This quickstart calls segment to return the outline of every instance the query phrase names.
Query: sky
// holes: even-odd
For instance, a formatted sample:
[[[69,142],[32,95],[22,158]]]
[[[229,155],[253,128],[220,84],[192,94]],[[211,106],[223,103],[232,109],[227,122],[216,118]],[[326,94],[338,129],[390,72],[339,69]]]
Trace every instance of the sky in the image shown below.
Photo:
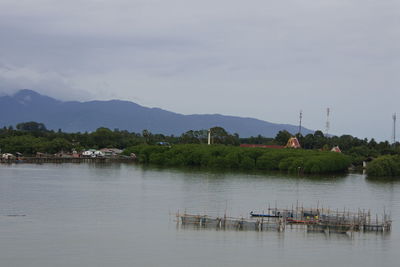
[[[221,114],[255,118],[276,123],[298,124],[300,109],[303,113],[303,125],[308,128],[325,130],[327,107],[331,109],[329,134],[351,134],[361,138],[392,140],[392,114],[396,112],[400,118],[400,0],[274,0],[78,0],[0,0],[0,94],[11,94],[20,89],[29,89],[63,100],[99,100],[120,99],[132,101],[144,106],[156,107],[183,114]]]

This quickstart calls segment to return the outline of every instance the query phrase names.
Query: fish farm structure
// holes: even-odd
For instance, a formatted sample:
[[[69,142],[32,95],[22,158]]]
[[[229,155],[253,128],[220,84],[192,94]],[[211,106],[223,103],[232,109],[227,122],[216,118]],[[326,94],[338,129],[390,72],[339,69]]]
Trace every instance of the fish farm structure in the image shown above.
[[[182,226],[193,226],[201,228],[220,229],[228,230],[229,229],[262,231],[269,230],[284,231],[288,225],[291,229],[296,228],[306,229],[307,231],[343,233],[352,232],[390,232],[392,222],[390,216],[385,212],[380,216],[376,215],[372,217],[370,211],[359,210],[355,212],[343,210],[343,211],[327,209],[305,209],[301,206],[293,209],[280,209],[276,208],[270,209],[265,213],[260,213],[250,212],[248,218],[242,218],[229,217],[225,215],[220,217],[205,215],[199,215],[183,213],[184,214],[177,213],[176,215],[178,224]]]

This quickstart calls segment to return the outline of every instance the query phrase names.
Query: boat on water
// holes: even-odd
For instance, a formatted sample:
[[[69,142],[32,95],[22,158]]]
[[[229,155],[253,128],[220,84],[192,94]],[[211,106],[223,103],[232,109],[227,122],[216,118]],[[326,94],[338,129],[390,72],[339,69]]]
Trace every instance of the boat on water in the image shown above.
[[[279,212],[276,214],[272,214],[254,213],[252,210],[250,213],[251,218],[252,217],[272,217],[277,218],[282,217]]]

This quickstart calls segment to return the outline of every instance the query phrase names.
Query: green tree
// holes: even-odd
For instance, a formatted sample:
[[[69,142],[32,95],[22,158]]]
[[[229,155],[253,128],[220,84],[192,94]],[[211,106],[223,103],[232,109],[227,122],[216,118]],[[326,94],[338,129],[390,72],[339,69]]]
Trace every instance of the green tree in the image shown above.
[[[303,138],[303,142],[302,144],[304,149],[313,149],[315,146],[315,138],[313,134],[308,134]]]
[[[37,132],[43,132],[48,131],[43,123],[39,123],[32,121],[30,122],[28,122],[20,123],[16,125],[16,129],[21,130],[19,131]]]
[[[227,137],[228,137],[228,133],[227,132],[224,128],[220,127],[213,127],[211,128],[210,128],[212,143],[215,144],[224,144]]]
[[[153,135],[152,134],[149,130],[145,129],[142,132],[142,136],[144,137],[146,144],[150,144],[152,143],[152,139]]]
[[[96,146],[99,148],[111,147],[115,147],[115,143],[114,136],[113,132],[109,129],[104,127],[99,127],[95,132],[91,134],[91,137],[95,146]]]
[[[72,144],[66,140],[62,138],[56,138],[51,141],[47,143],[47,146],[45,151],[49,153],[55,153],[63,151],[66,152],[70,152],[72,149]]]
[[[200,143],[199,139],[195,136],[195,132],[192,130],[191,130],[184,133],[180,136],[180,143],[187,144],[193,144]]]
[[[278,132],[275,138],[275,141],[280,145],[286,145],[288,141],[292,136],[289,132],[285,130],[282,130]]]
[[[323,132],[320,130],[318,130],[314,132],[314,137],[318,137],[316,138],[320,137],[323,138],[324,136]]]

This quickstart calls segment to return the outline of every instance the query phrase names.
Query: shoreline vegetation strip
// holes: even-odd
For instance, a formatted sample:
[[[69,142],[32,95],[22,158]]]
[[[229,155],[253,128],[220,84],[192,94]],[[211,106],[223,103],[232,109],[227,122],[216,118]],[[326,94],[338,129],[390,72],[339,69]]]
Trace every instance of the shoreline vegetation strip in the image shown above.
[[[400,177],[400,142],[390,143],[386,141],[377,142],[373,139],[360,139],[351,135],[333,136],[326,136],[320,131],[304,136],[300,134],[295,135],[301,144],[303,152],[267,152],[264,148],[261,153],[256,147],[253,152],[244,152],[237,147],[241,144],[270,145],[285,145],[292,134],[284,130],[279,131],[275,138],[261,136],[241,138],[238,134],[231,134],[221,127],[217,126],[209,129],[214,144],[225,145],[226,149],[213,149],[206,153],[200,149],[195,149],[192,154],[181,148],[167,152],[158,150],[151,152],[151,158],[142,157],[138,160],[145,164],[151,162],[158,165],[169,166],[192,166],[217,168],[221,169],[266,170],[288,171],[292,173],[321,173],[346,171],[348,167],[357,168],[365,167],[365,162],[368,162],[366,171],[369,177]],[[56,131],[47,129],[43,123],[31,121],[17,124],[15,128],[11,126],[0,128],[0,152],[35,157],[38,153],[52,155],[60,152],[82,151],[87,149],[115,148],[132,150],[131,147],[143,144],[154,145],[161,142],[175,146],[207,143],[208,130],[190,130],[180,136],[157,134],[152,133],[148,130],[143,130],[141,134],[117,129],[111,130],[103,126],[92,132],[67,133],[60,129]],[[322,150],[327,153],[331,148],[337,145],[341,150],[351,161],[346,167],[344,158],[340,156],[327,156],[323,153],[317,154]]]
[[[171,147],[167,147],[147,145],[142,145],[131,147],[125,150],[124,154],[136,153],[139,163],[174,167],[185,166],[246,170],[285,171],[292,173],[319,174],[327,173],[342,172],[347,171],[351,163],[351,158],[343,154],[327,151],[321,151],[290,149],[247,148],[241,147],[218,145],[176,145]]]

